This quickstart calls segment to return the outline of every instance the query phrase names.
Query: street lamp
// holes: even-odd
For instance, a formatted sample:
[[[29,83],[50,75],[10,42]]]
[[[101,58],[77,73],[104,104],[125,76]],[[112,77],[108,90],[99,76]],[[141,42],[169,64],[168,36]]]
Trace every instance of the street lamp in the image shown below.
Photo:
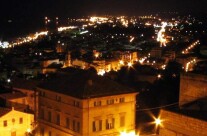
[[[154,122],[156,126],[155,130],[157,135],[158,133],[159,135],[159,130],[162,123],[162,120],[159,118],[155,118]]]
[[[157,126],[161,125],[161,121],[158,117],[156,120],[155,118],[155,122],[156,126]]]

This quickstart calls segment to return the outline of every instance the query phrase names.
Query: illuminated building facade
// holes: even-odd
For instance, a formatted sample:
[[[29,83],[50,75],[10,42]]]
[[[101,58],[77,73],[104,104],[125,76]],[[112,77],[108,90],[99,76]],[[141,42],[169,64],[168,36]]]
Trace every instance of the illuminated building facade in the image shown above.
[[[57,78],[42,84],[37,88],[39,95],[39,135],[44,136],[111,136],[119,136],[121,132],[135,132],[135,128],[136,96],[138,94],[129,88],[120,85],[115,82],[103,77],[101,77],[91,73],[83,71],[79,71],[75,74],[71,75],[64,74]]]
[[[0,136],[24,136],[32,132],[33,127],[32,124],[34,120],[34,115],[32,114],[22,112],[14,110],[14,108],[12,109],[0,108]]]

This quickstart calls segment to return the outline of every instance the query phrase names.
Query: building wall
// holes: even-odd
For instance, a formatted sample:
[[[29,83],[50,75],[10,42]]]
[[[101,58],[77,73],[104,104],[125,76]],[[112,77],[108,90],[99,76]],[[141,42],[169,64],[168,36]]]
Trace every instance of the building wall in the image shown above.
[[[87,135],[94,136],[111,135],[116,136],[120,135],[120,132],[127,131],[133,131],[135,128],[135,104],[136,100],[135,98],[136,94],[125,94],[123,95],[119,95],[104,97],[96,98],[85,100],[84,99],[83,106],[83,126],[83,136],[89,136]],[[110,122],[113,118],[114,120],[114,127],[112,127],[112,129],[107,128],[107,120]],[[96,129],[98,129],[94,131],[93,124],[93,122],[96,122]],[[99,130],[99,121],[103,122],[102,123],[101,130]],[[108,102],[114,100],[113,104],[107,104],[107,101],[108,99]],[[124,122],[123,124],[119,123],[121,122],[121,117],[123,117]],[[101,106],[93,106],[98,103],[101,102]],[[123,102],[119,102],[121,98]],[[89,103],[89,107],[88,109],[88,105]]]
[[[35,94],[34,90],[30,90],[18,88],[13,88],[16,90],[20,91],[28,96],[26,98],[27,105],[29,105],[29,109],[33,110],[34,112],[35,108]]]
[[[200,98],[206,97],[207,95],[207,77],[206,75],[194,74],[190,73],[192,74],[182,74],[180,80],[180,90],[179,101],[179,105],[182,106],[184,104],[191,102]]]
[[[119,135],[121,131],[130,131],[135,129],[135,106],[136,98],[135,100],[136,93],[123,95],[118,95],[106,97],[94,98],[85,99],[83,100],[49,91],[48,90],[38,89],[41,95],[39,98],[39,104],[40,102],[39,109],[39,135],[41,135],[41,131],[45,130],[44,131],[44,136],[49,136],[49,133],[56,136],[60,135],[60,136],[64,135],[81,136],[95,136],[108,135],[110,134],[115,135]],[[114,127],[110,129],[106,129],[106,120],[109,118],[114,118]],[[94,132],[94,121],[99,121],[97,120],[101,120],[101,130],[98,129],[99,125]],[[124,116],[124,120],[122,117],[122,126],[120,126],[120,120],[121,116]],[[57,123],[58,113],[60,116],[60,123]],[[107,100],[111,100],[110,103],[107,104]],[[67,125],[67,120],[69,120],[69,125]],[[101,100],[101,105],[98,104]],[[119,101],[122,97],[121,102]],[[51,114],[51,118],[50,115],[47,114]]]
[[[34,115],[21,112],[20,112],[13,110],[12,111],[5,115],[1,117],[0,118],[0,136],[11,136],[12,131],[13,132],[16,132],[16,136],[25,136],[26,133],[29,128],[32,130],[32,126],[31,124],[33,123],[34,119]],[[23,122],[21,124],[20,122],[20,118],[23,118]],[[4,126],[4,121],[7,121],[7,126]]]
[[[161,119],[163,120],[162,125],[162,127],[160,127],[159,136],[207,136],[207,131],[205,131],[207,127],[207,122],[197,119],[193,118],[183,115],[177,113],[164,110],[162,110],[161,113]]]

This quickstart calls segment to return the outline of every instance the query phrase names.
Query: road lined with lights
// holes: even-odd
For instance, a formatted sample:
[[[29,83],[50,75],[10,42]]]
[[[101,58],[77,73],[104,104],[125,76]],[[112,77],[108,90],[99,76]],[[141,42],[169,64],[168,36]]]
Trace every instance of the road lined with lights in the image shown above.
[[[182,54],[188,54],[190,50],[191,50],[196,47],[196,46],[200,44],[199,40],[196,41],[189,45],[186,49],[182,51]]]

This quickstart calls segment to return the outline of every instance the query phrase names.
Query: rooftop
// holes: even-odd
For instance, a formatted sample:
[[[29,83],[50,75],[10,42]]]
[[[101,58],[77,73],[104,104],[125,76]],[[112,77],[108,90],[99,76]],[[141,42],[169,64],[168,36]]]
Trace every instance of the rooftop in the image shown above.
[[[101,77],[90,71],[79,70],[75,70],[73,74],[65,73],[60,73],[56,75],[56,77],[49,80],[44,83],[40,84],[39,87],[40,88],[60,93],[74,97],[82,99],[89,98],[100,97],[113,95],[124,94],[135,92],[135,90],[129,88],[121,85],[116,82],[105,77]]]
[[[36,87],[41,81],[35,80],[29,80],[22,78],[15,78],[12,82],[12,87],[20,89],[34,90]]]
[[[192,102],[186,104],[181,107],[182,108],[176,107],[164,109],[171,112],[173,112],[186,116],[197,119],[207,121],[207,97],[206,97],[199,99]]]
[[[0,98],[5,99],[11,99],[9,100],[13,99],[16,99],[25,97],[27,96],[23,93],[18,91],[12,91],[14,92],[5,93],[0,95]]]

